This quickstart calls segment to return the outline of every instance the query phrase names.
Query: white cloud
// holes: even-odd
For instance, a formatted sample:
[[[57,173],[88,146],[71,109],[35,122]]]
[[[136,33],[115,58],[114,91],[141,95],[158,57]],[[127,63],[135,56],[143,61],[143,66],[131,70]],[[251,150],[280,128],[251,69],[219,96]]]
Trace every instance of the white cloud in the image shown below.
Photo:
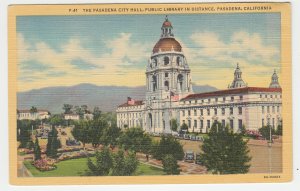
[[[208,32],[200,32],[194,33],[189,37],[194,43],[189,47],[182,43],[183,49],[188,60],[191,69],[194,82],[198,84],[209,84],[224,90],[233,79],[233,74],[237,61],[242,68],[243,74],[243,79],[247,82],[249,86],[266,86],[270,83],[270,78],[274,69],[280,72],[280,53],[279,48],[274,45],[266,45],[260,35],[256,33],[251,34],[244,31],[239,31],[232,34],[226,41],[221,39],[219,35],[215,33],[206,31]]]
[[[131,38],[131,34],[126,33],[122,33],[117,37],[111,40],[107,40],[105,44],[106,48],[110,50],[100,56],[83,47],[79,39],[72,38],[65,44],[61,46],[59,51],[54,49],[44,42],[38,42],[34,44],[31,44],[24,39],[23,35],[19,33],[18,36],[18,61],[19,71],[18,75],[19,79],[19,89],[20,91],[49,86],[68,85],[72,85],[85,82],[90,83],[94,83],[100,85],[122,85],[129,80],[135,81],[132,85],[140,85],[144,84],[144,79],[138,84],[135,82],[136,77],[141,78],[140,74],[144,74],[144,68],[140,69],[135,67],[140,63],[146,65],[147,63],[147,56],[149,56],[149,45],[138,42],[132,42]],[[22,67],[27,62],[35,62],[30,66],[35,68],[37,64],[40,64],[37,70],[30,70],[30,67]],[[115,74],[120,70],[120,66],[124,66],[123,76],[116,76]],[[92,66],[90,70],[79,67],[84,67],[86,63]],[[83,62],[84,63],[74,65],[74,60]],[[131,66],[131,68],[126,71],[126,66]],[[45,70],[41,70],[41,66],[45,68]],[[125,80],[121,78],[125,78],[128,80]]]

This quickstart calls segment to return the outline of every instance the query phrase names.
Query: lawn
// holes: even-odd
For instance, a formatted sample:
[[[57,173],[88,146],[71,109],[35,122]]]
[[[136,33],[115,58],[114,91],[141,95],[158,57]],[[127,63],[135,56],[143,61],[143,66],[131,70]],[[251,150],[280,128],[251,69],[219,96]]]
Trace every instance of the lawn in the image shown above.
[[[32,174],[33,176],[40,177],[49,177],[70,176],[84,176],[88,168],[87,165],[87,160],[86,158],[83,158],[79,159],[75,159],[63,161],[58,163],[57,165],[57,169],[50,171],[46,171],[42,172],[38,170],[28,161],[24,161],[24,163],[27,168]],[[134,175],[163,175],[164,173],[162,169],[144,164],[140,163]]]

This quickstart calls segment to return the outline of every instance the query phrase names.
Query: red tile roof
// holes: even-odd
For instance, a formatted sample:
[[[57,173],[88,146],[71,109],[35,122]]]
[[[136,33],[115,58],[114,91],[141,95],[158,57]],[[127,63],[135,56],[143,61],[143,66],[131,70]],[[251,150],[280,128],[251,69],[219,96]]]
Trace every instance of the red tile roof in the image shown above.
[[[282,92],[282,89],[280,88],[272,88],[254,87],[246,87],[242,88],[238,88],[232,89],[222,90],[211,92],[201,93],[195,94],[191,94],[180,100],[189,100],[193,99],[200,98],[210,97],[227,95],[238,94],[244,94],[253,93],[258,92],[256,93],[262,92],[266,92],[270,93],[275,92]]]
[[[27,109],[22,109],[20,110],[16,110],[20,113],[30,113],[31,111]],[[38,109],[37,112],[48,112],[49,114],[49,111],[48,110]]]
[[[135,99],[134,104],[128,104],[128,102],[125,103],[118,106],[119,107],[123,107],[134,106],[143,105],[143,101],[141,100],[136,100]]]

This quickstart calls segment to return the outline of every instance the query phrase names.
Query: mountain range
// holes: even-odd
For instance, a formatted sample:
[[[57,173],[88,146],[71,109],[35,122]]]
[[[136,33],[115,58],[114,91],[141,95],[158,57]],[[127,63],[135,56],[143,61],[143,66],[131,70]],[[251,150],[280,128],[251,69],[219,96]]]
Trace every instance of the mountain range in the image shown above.
[[[67,86],[49,87],[38,89],[31,90],[24,92],[17,92],[17,103],[18,109],[30,109],[33,105],[39,109],[45,109],[53,113],[60,113],[64,110],[62,108],[63,104],[68,104],[81,106],[82,105],[87,105],[91,110],[96,106],[98,106],[102,112],[103,111],[107,112],[116,110],[117,106],[127,101],[127,97],[130,97],[136,100],[145,100],[145,86],[130,87],[122,86],[96,86],[98,85],[84,83],[72,86]],[[207,85],[193,85],[193,89],[195,93],[199,93],[213,91],[217,90],[217,88]]]

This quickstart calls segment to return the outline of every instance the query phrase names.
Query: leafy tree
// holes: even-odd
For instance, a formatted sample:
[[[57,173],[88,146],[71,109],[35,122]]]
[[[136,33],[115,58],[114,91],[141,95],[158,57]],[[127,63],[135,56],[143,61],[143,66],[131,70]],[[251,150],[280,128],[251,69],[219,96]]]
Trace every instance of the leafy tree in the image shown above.
[[[88,122],[86,123],[90,124],[88,129],[89,133],[90,141],[91,142],[93,147],[95,148],[99,146],[99,145],[104,143],[103,139],[102,141],[103,132],[108,126],[107,122],[103,120],[100,118],[99,118]]]
[[[106,147],[105,146],[101,152],[97,151],[95,154],[96,160],[95,164],[89,157],[87,164],[89,169],[89,173],[90,175],[101,176],[107,176],[109,173],[113,165],[112,157],[108,148]]]
[[[17,123],[17,139],[20,143],[19,148],[27,148],[29,142],[31,142],[31,132],[32,121],[28,120],[18,120]]]
[[[48,134],[48,140],[46,148],[46,153],[48,157],[53,158],[57,158],[57,150],[61,145],[60,140],[59,140],[57,135],[58,133],[55,127],[53,127],[51,131]]]
[[[152,151],[152,153],[153,157],[159,160],[161,160],[165,157],[164,156],[168,154],[173,155],[176,160],[182,160],[184,156],[184,153],[183,148],[179,141],[174,138],[173,136],[169,135],[167,136],[162,136],[161,139],[158,144],[156,143],[154,143],[154,147]]]
[[[241,130],[240,128],[240,132],[238,132],[242,135],[245,135],[246,133],[246,128],[244,124],[243,123]]]
[[[108,145],[112,146],[113,149],[117,144],[117,140],[121,133],[119,128],[115,125],[117,124],[113,124],[113,125],[109,127],[110,126],[106,126],[106,127],[103,131],[103,133],[101,137],[101,140],[104,145]]]
[[[124,173],[125,176],[129,176],[133,174],[136,170],[138,165],[138,159],[136,157],[135,153],[130,151],[129,150],[127,158],[126,156],[125,158],[125,162]]]
[[[38,160],[41,159],[41,150],[39,144],[38,138],[36,137],[34,145],[34,160]]]
[[[184,122],[181,126],[181,130],[185,130],[188,131],[188,125],[185,123]]]
[[[162,160],[163,166],[164,173],[165,172],[169,175],[176,175],[180,174],[180,169],[178,163],[177,165],[177,160],[175,159],[173,155],[169,154],[168,154],[164,156]]]
[[[277,127],[276,134],[278,135],[282,135],[282,129],[283,131],[282,126],[283,125],[278,125]]]
[[[237,134],[230,131],[228,126],[224,127],[218,122],[214,123],[209,133],[208,134],[208,138],[204,140],[202,147],[203,152],[200,156],[200,160],[205,167],[214,174],[240,174],[247,173],[250,167],[249,163],[251,159],[249,156],[249,150],[246,142],[244,142],[241,134]]]
[[[260,134],[261,132],[262,137],[266,139],[266,140],[270,140],[270,127],[271,129],[271,134],[274,135],[275,134],[275,130],[269,125],[267,126],[265,126],[259,129]]]
[[[140,152],[144,150],[145,145],[142,145],[149,142],[148,138],[149,137],[144,135],[145,133],[143,129],[139,127],[134,127],[136,128],[132,128],[126,129],[126,130],[119,138],[119,145],[125,149],[126,150],[131,150],[135,152]]]
[[[81,105],[81,108],[84,113],[87,113],[88,111],[88,106],[86,105]]]
[[[64,114],[68,114],[72,113],[72,111],[73,105],[68,104],[64,104],[63,106]]]
[[[178,129],[178,124],[176,119],[171,119],[170,123],[171,125],[171,130],[173,131],[177,131]]]
[[[84,112],[82,108],[78,106],[75,106],[75,108],[74,106],[75,112],[78,116],[79,114],[80,119],[83,119],[84,117]]]
[[[51,116],[49,120],[49,122],[50,124],[55,126],[64,125],[64,121],[65,122],[63,117],[61,116],[63,115],[56,115],[58,114]]]
[[[85,144],[91,142],[90,132],[91,121],[81,120],[79,120],[76,124],[75,122],[75,126],[71,132],[75,139],[82,142],[84,150],[85,148]]]
[[[100,118],[101,116],[101,109],[100,111],[99,107],[94,107],[93,116],[94,120],[96,120]]]
[[[127,156],[124,155],[124,151],[123,150],[119,150],[116,154],[113,155],[113,162],[112,173],[110,173],[114,176],[129,176],[133,174],[136,170],[138,165],[138,160],[137,160],[135,155],[133,152],[129,152]]]

